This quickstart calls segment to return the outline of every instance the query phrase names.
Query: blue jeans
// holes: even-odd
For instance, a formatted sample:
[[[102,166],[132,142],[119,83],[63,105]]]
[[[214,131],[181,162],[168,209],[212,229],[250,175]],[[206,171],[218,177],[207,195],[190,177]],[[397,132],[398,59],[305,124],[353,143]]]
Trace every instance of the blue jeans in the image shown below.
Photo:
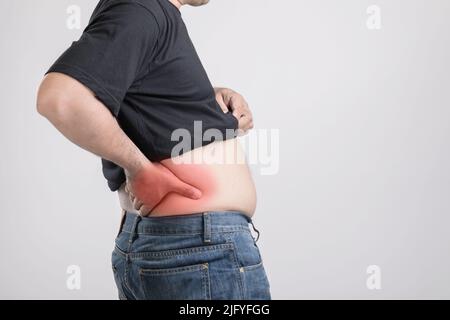
[[[217,300],[221,299],[232,300],[271,300],[270,288],[259,249],[249,227],[249,223],[253,224],[252,219],[242,213],[234,211],[208,212],[182,216],[154,217],[142,217],[128,212],[124,217],[112,256],[112,267],[120,299],[175,300]]]

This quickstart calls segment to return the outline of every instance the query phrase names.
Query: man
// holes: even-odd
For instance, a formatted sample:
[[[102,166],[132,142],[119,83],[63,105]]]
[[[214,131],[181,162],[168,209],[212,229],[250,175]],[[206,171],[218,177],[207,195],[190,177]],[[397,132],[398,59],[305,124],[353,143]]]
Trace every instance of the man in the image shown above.
[[[179,9],[184,4],[196,6],[207,4],[207,0],[100,0],[80,40],[73,43],[49,69],[39,89],[37,103],[38,111],[71,141],[102,158],[104,174],[112,191],[117,191],[124,214],[112,259],[114,275],[120,299],[270,299],[269,285],[258,247],[249,228],[256,205],[256,192],[243,152],[236,138],[236,131],[245,132],[253,127],[252,115],[243,97],[232,90],[221,88],[213,89],[191,42]]]

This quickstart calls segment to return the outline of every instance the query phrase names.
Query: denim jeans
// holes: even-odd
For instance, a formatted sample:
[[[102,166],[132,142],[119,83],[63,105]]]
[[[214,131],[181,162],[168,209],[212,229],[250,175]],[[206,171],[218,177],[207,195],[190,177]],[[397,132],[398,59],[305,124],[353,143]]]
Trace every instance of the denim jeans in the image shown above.
[[[248,225],[253,225],[252,219],[244,214],[236,211],[208,212],[182,216],[154,217],[143,217],[128,212],[124,217],[119,234],[115,242],[115,248],[112,254],[112,268],[120,299],[143,300],[271,300],[269,282],[263,264],[259,249]]]

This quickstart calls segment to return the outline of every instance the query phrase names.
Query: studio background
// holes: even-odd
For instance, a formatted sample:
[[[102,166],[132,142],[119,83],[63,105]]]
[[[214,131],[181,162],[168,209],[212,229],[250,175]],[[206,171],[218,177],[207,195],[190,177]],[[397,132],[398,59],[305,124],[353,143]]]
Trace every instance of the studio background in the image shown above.
[[[270,281],[274,299],[335,299],[450,298],[450,216],[450,123],[450,2],[446,0],[313,0],[270,1],[266,0],[213,0],[204,8],[183,8],[182,13],[194,43],[213,84],[234,88],[246,97],[254,113],[256,129],[280,129],[279,173],[272,175],[261,175],[260,165],[251,165],[258,192],[258,207],[254,220],[262,235],[258,242]],[[46,70],[71,43],[79,38],[97,1],[79,0],[1,0],[0,4],[1,64],[0,81],[2,108],[0,120],[0,184],[1,204],[0,229],[0,299],[116,299],[117,295],[111,270],[110,257],[120,218],[120,210],[116,194],[110,192],[102,175],[100,160],[70,143],[35,111],[36,90]],[[66,284],[69,265],[79,266],[81,271],[81,290],[69,290]],[[71,30],[66,26],[69,15],[66,11],[71,4],[81,7],[81,30]],[[381,269],[381,289],[370,290],[367,285],[367,268],[374,265]],[[373,4],[381,8],[381,29],[369,29],[367,8]]]

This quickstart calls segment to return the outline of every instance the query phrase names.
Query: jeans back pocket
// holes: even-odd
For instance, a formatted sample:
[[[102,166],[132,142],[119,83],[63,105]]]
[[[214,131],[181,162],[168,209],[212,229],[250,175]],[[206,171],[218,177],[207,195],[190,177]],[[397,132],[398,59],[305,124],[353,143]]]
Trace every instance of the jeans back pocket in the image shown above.
[[[145,296],[145,299],[152,300],[207,300],[211,299],[210,287],[209,266],[207,263],[193,265],[173,268],[161,269],[140,269],[140,276]]]
[[[244,300],[271,300],[270,285],[262,262],[255,265],[243,267],[239,268],[243,278],[244,288]]]

